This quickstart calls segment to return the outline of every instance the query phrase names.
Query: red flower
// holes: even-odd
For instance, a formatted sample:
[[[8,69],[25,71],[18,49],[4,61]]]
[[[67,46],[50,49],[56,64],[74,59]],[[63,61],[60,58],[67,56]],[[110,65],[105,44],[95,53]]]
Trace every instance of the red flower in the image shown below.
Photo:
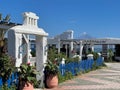
[[[30,62],[27,62],[27,65],[30,65]]]

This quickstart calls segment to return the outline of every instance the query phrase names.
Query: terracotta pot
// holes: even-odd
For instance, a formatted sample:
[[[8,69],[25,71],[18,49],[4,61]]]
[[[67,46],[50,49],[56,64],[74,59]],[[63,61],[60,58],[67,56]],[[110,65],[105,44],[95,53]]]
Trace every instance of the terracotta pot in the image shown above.
[[[25,86],[23,88],[23,90],[34,90],[33,85],[30,83],[29,83],[25,84]]]
[[[27,83],[23,81],[22,81],[21,85],[19,89],[20,90],[34,90],[33,84],[32,84],[28,82]]]
[[[56,75],[51,75],[47,77],[46,84],[48,88],[53,88],[58,86],[58,76]]]

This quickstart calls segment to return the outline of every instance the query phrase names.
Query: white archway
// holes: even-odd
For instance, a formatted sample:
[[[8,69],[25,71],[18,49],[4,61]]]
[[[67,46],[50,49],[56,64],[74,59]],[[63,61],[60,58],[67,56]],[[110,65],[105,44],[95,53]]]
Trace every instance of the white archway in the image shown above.
[[[43,77],[43,72],[45,62],[46,64],[47,56],[46,48],[47,44],[47,39],[48,33],[45,32],[42,28],[38,28],[37,24],[37,20],[40,18],[35,14],[31,12],[26,12],[24,13],[23,14],[23,19],[24,17],[23,25],[21,25],[15,26],[9,29],[8,34],[8,53],[9,55],[14,57],[16,61],[15,66],[18,67],[22,64],[20,63],[27,62],[25,63],[30,62],[30,48],[29,35],[35,35],[36,37],[36,64],[37,72],[38,70]],[[38,76],[37,79],[39,80],[41,77],[42,76]]]

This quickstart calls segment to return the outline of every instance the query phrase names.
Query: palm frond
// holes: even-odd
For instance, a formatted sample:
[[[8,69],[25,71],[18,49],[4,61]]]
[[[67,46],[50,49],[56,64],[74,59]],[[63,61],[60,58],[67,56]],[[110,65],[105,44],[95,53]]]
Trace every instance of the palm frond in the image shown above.
[[[9,14],[5,16],[7,17],[4,18],[4,21],[9,22],[10,20],[10,15]]]

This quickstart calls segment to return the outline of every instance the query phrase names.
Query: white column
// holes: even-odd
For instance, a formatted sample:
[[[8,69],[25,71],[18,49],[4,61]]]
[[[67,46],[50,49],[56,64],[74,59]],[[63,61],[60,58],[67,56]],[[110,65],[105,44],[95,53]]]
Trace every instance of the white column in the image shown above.
[[[91,42],[90,47],[92,52],[94,52],[94,44],[92,43]]]
[[[17,44],[15,46],[16,50],[15,48],[16,54],[16,67],[19,67],[22,63],[23,62],[22,59],[22,52],[20,52],[20,50],[22,47],[22,34],[16,33],[14,34],[16,34],[16,38],[14,39],[16,39],[15,43]]]
[[[69,53],[70,57],[72,57],[73,45],[73,41],[71,41],[70,44],[70,48]]]
[[[68,53],[67,51],[68,49],[67,50],[68,47],[66,43],[65,45],[66,53],[66,57]]]
[[[22,62],[26,63],[30,62],[31,57],[30,52],[30,48],[29,35],[25,34],[22,34],[24,40],[25,40],[24,44],[25,42],[26,47],[24,48],[26,53],[24,53],[26,57],[27,58],[22,60],[25,60]],[[24,55],[23,57],[25,58]]]
[[[22,47],[21,48],[22,44],[22,34],[18,33],[14,33],[16,32],[14,30],[10,30],[8,33],[8,54],[14,58],[16,60],[15,65],[17,67],[19,67],[21,65],[22,61],[22,49],[21,51]]]
[[[30,46],[29,39],[29,35],[26,35],[27,40],[26,44],[27,42],[27,62],[30,62]]]
[[[24,18],[23,23],[25,26],[27,23],[27,17],[24,16],[23,20]]]
[[[35,25],[35,20],[36,20],[35,18],[33,24],[34,22],[34,27]]]
[[[47,37],[40,36],[36,36],[36,67],[38,72],[39,70],[40,74],[41,75],[37,75],[37,80],[41,80],[39,79],[43,78],[43,72],[44,66],[46,62],[47,58],[47,52],[46,48],[47,44]]]
[[[63,68],[65,65],[65,59],[63,57],[61,62],[62,66]],[[64,75],[65,71],[65,69],[62,69],[62,70],[61,74]]]
[[[107,54],[108,46],[107,44],[103,44],[102,47],[102,55],[106,61],[107,58]]]
[[[94,52],[94,45],[92,45],[92,46],[91,49],[92,47],[92,52]]]
[[[29,23],[29,17],[26,17],[26,25],[30,24]]]
[[[37,19],[35,19],[35,26],[37,26]]]
[[[31,25],[33,25],[33,18],[31,18]]]
[[[29,16],[29,25],[31,25],[31,18]]]
[[[60,39],[58,39],[58,53],[60,53],[60,47],[61,49],[60,44]]]
[[[83,48],[82,41],[80,41],[80,59],[82,59],[82,54]]]

